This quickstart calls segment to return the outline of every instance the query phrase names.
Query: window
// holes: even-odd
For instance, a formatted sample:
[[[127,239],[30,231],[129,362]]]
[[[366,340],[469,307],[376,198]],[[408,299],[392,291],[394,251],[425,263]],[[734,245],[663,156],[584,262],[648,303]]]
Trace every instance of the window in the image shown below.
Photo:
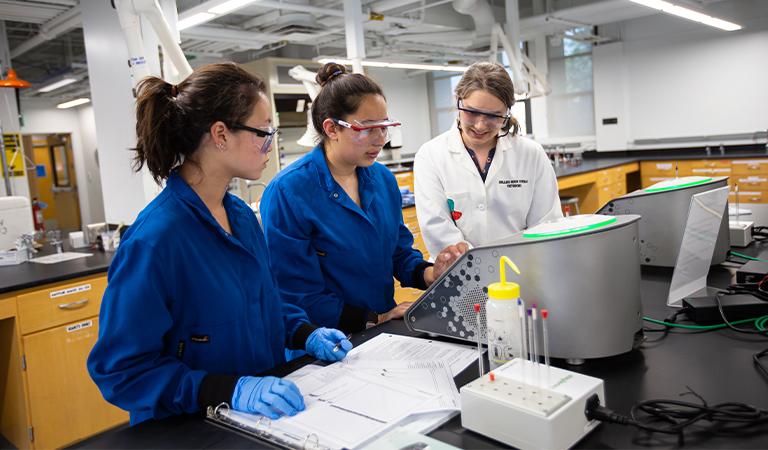
[[[547,97],[547,114],[549,133],[550,137],[591,136],[595,134],[593,98],[592,71],[592,44],[580,39],[580,36],[591,33],[590,28],[577,28],[566,32],[564,36],[552,36],[547,43],[548,65],[548,79],[553,92]]]
[[[448,130],[455,124],[456,116],[455,99],[454,94],[455,88],[461,78],[461,75],[443,74],[438,74],[432,73],[428,79],[429,87],[429,95],[431,118],[432,138]]]

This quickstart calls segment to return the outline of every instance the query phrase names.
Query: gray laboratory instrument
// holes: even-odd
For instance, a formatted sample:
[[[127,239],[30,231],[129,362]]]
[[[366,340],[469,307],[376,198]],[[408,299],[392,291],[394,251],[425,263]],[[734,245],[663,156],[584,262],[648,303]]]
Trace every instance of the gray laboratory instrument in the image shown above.
[[[638,235],[639,216],[577,215],[538,225],[495,244],[472,249],[458,259],[405,313],[405,322],[411,330],[455,338],[471,342],[487,342],[485,311],[487,285],[498,281],[499,258],[506,255],[519,266],[521,273],[515,281],[520,284],[521,296],[528,306],[536,303],[538,308],[550,310],[550,356],[567,359],[572,363],[580,363],[587,359],[606,357],[628,352],[640,344],[642,337]],[[482,305],[479,331],[473,307],[476,303]]]
[[[639,227],[641,265],[671,267],[675,266],[687,222],[692,195],[726,186],[728,177],[709,177],[691,176],[666,180],[646,188],[632,192],[612,200],[602,207],[597,213],[605,215],[617,216],[629,214],[642,216]],[[722,220],[711,264],[715,265],[724,262],[730,249],[728,214]]]

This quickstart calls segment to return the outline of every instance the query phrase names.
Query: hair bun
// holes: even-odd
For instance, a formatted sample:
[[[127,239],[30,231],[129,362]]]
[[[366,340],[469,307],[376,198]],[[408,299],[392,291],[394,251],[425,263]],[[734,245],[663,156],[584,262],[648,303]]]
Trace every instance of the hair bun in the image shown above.
[[[328,83],[333,79],[338,76],[348,73],[348,72],[345,66],[334,62],[330,62],[322,66],[318,71],[316,76],[316,80],[321,87],[325,86]]]

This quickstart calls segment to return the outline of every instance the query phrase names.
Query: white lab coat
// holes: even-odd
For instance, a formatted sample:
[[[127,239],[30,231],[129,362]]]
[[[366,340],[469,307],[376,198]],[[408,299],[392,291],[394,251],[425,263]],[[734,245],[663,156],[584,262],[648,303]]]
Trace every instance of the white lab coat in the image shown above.
[[[562,217],[556,177],[550,161],[541,145],[525,137],[507,135],[498,140],[495,155],[484,183],[463,143],[458,128],[454,128],[425,143],[416,154],[414,166],[415,199],[419,225],[428,251],[433,258],[445,247],[463,241],[473,246],[480,246],[505,238],[514,233],[546,221]],[[449,210],[448,198],[454,200],[454,210],[462,214],[454,223]]]

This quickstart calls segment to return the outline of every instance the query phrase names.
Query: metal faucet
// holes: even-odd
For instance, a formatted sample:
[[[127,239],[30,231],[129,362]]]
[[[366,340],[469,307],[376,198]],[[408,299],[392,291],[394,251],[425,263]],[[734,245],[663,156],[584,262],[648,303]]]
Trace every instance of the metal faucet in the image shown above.
[[[34,247],[34,236],[29,234],[22,234],[20,238],[20,244],[19,251],[26,250],[27,254],[27,260],[33,259],[37,251]]]
[[[61,230],[52,230],[46,233],[46,235],[50,244],[55,248],[57,253],[63,253],[63,242],[61,239]]]

